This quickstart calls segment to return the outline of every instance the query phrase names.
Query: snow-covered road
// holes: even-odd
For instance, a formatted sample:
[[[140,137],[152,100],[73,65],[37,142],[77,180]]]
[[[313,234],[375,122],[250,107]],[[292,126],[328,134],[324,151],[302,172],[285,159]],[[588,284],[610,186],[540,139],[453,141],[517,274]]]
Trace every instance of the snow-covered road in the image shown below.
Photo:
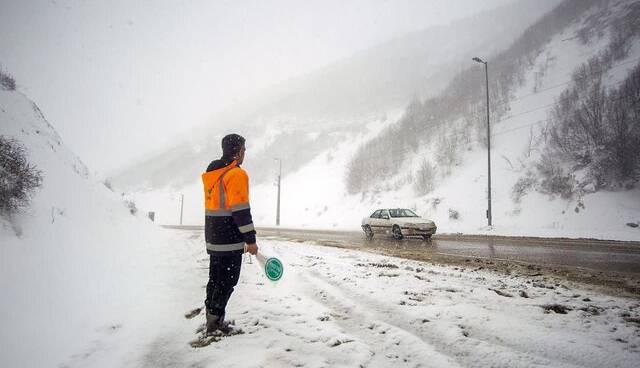
[[[465,268],[438,265],[310,244],[270,240],[259,242],[264,254],[278,256],[285,264],[284,278],[276,284],[267,280],[255,259],[249,265],[246,257],[239,283],[228,307],[228,315],[244,333],[198,349],[188,346],[205,317],[186,319],[183,314],[202,304],[208,264],[200,233],[182,231],[183,243],[175,244],[176,257],[165,266],[172,271],[171,277],[158,281],[158,298],[141,326],[127,329],[127,325],[106,331],[85,353],[80,352],[65,366],[222,367],[462,367],[473,366],[634,367],[640,359],[640,301],[603,295],[540,276],[527,277],[498,275],[471,264]]]

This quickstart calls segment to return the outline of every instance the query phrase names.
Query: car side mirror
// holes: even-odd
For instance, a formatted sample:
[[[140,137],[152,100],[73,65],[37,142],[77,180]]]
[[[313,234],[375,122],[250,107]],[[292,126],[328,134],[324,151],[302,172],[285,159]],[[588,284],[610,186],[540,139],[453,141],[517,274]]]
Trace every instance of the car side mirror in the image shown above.
[[[383,215],[382,218],[384,219],[388,219],[391,218],[387,215]]]

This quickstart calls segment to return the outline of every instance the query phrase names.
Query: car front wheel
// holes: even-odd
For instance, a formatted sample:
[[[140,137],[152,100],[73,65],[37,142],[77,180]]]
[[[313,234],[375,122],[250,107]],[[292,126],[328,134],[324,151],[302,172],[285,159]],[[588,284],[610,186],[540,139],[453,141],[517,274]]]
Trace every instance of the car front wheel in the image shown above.
[[[369,225],[365,225],[364,228],[365,235],[367,239],[368,240],[372,240],[374,236],[374,234],[370,226]]]
[[[392,234],[393,238],[397,240],[401,240],[403,237],[400,227],[398,225],[394,225],[392,228]]]

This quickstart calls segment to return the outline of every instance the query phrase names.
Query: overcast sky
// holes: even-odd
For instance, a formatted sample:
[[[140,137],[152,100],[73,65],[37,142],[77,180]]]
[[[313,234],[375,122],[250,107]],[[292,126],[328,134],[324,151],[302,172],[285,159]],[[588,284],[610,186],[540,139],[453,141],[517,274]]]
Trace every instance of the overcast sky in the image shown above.
[[[427,0],[281,1],[145,0],[48,0],[0,0],[0,65],[14,76],[20,89],[36,102],[67,143],[94,172],[104,174],[151,151],[156,151],[194,126],[211,121],[212,116],[227,105],[271,84],[308,72],[393,37],[470,15],[481,10],[504,4],[511,0]]]

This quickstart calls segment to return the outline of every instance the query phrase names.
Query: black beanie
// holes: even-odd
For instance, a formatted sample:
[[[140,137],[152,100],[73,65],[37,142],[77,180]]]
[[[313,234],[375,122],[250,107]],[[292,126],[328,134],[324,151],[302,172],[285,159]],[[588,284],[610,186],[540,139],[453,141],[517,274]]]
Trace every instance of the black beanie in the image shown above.
[[[237,134],[230,134],[225,136],[222,140],[222,145],[223,157],[232,157],[238,154],[245,143],[245,138]]]

